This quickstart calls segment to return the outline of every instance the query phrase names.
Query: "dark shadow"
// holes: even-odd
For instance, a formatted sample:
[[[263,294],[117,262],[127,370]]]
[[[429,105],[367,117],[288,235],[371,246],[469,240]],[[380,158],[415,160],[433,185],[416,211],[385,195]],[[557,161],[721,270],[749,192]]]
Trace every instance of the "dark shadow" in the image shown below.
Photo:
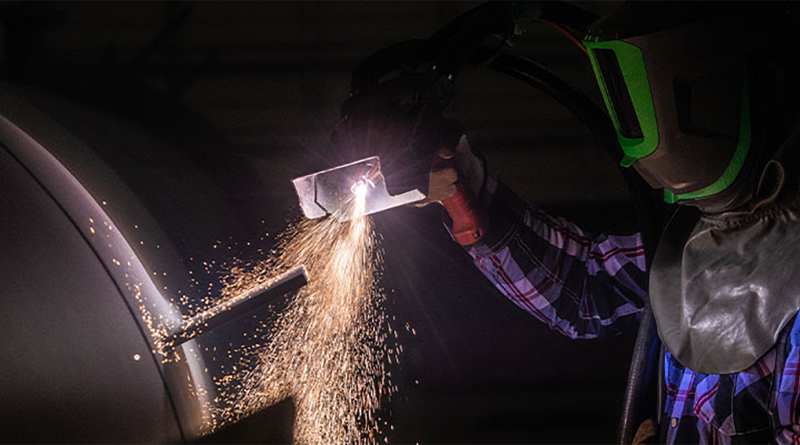
[[[294,423],[295,413],[294,405],[291,399],[287,399],[279,403],[256,413],[195,442],[199,444],[248,444],[252,443],[265,444],[285,444],[292,443],[292,427]]]

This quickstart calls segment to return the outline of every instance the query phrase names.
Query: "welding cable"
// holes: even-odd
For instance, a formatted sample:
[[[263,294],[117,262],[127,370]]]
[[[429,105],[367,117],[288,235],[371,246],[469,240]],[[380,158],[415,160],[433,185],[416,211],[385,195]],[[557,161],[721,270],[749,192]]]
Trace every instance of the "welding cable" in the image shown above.
[[[437,55],[440,59],[449,58],[465,61],[464,52],[470,52],[479,46],[485,36],[492,34],[509,36],[514,34],[515,28],[515,21],[520,18],[527,17],[535,20],[541,16],[543,9],[543,2],[537,1],[531,1],[521,2],[517,1],[505,2],[489,1],[460,15],[435,33],[428,39],[430,46],[438,49]],[[447,51],[454,51],[460,55],[453,57]]]
[[[543,18],[538,20],[539,21],[553,28],[562,34],[583,52],[588,55],[588,51],[585,47],[575,35],[564,27],[557,23],[551,21]]]
[[[558,77],[546,67],[529,59],[505,53],[500,53],[486,65],[491,69],[520,80],[546,94],[566,108],[584,124],[595,136],[618,166],[623,154],[610,119],[606,113],[582,92],[574,86]],[[659,200],[651,187],[637,174],[631,169],[619,168],[636,208],[637,217],[640,223],[647,264],[651,261],[660,232],[662,217]],[[475,62],[482,63],[491,49],[476,52]]]
[[[391,45],[372,54],[361,63],[352,76],[351,85],[351,94],[356,95],[367,89],[377,87],[386,76],[394,71],[414,72],[421,69],[429,69],[434,66],[455,76],[487,36],[496,35],[504,39],[513,35],[516,29],[515,20],[524,16],[536,19],[540,16],[543,9],[541,2],[504,2],[490,1],[469,10],[456,17],[425,40],[410,40]]]
[[[627,384],[624,396],[624,400],[618,432],[618,441],[620,445],[632,443],[639,425],[646,420],[653,417],[650,407],[656,407],[656,414],[660,413],[660,405],[661,401],[657,391],[645,391],[649,388],[653,388],[657,384],[664,384],[658,380],[660,373],[659,365],[662,346],[657,333],[655,320],[650,305],[646,303],[641,318],[636,342],[634,346]],[[656,417],[655,421],[661,420]]]
[[[585,32],[589,25],[599,19],[598,15],[573,4],[564,2],[544,2],[541,14],[538,21],[551,27],[562,34],[585,53],[588,53],[580,39]]]
[[[367,89],[377,87],[385,77],[394,71],[403,71],[412,72],[426,65],[439,66],[455,76],[462,65],[474,56],[473,52],[480,47],[482,41],[489,35],[496,35],[504,41],[516,32],[516,22],[519,18],[542,22],[556,29],[586,53],[586,50],[580,42],[579,37],[591,23],[598,19],[597,15],[576,5],[564,2],[514,1],[510,2],[487,2],[458,16],[425,40],[410,40],[391,45],[372,54],[359,65],[351,79],[351,94],[356,95]]]
[[[493,70],[517,79],[543,92],[565,107],[593,132],[615,161],[619,162],[622,158],[622,152],[617,141],[616,133],[607,115],[597,105],[578,89],[555,75],[554,73],[544,66],[527,58],[506,53],[501,53],[496,55],[487,66]],[[474,60],[478,62],[485,60],[487,55],[485,50],[476,53]]]
[[[586,29],[594,22],[598,20],[600,16],[575,4],[561,1],[549,1],[543,2],[542,12],[539,20],[547,20],[564,28],[576,31],[579,34],[585,33]]]
[[[578,89],[559,78],[547,68],[528,59],[503,53],[487,56],[484,51],[483,61],[492,58],[487,67],[522,81],[540,90],[564,106],[592,131],[617,165],[623,155],[609,116]],[[639,423],[653,416],[658,422],[660,410],[660,386],[658,367],[661,344],[656,331],[655,321],[649,305],[645,304],[631,361],[618,434],[619,443],[631,443]],[[663,226],[663,215],[654,190],[648,186],[644,180],[630,169],[619,169],[633,201],[643,240],[647,270],[650,269],[657,242]],[[583,31],[599,17],[573,5],[561,2],[547,2],[538,20],[554,24],[584,50],[583,46],[567,28]],[[477,50],[472,59],[481,59]]]
[[[658,422],[661,403],[660,369],[658,365],[661,348],[652,311],[646,302],[643,312],[631,361],[618,432],[619,444],[631,443],[639,423],[653,416]],[[593,132],[618,165],[622,153],[608,116],[578,89],[557,77],[546,67],[525,58],[501,53],[488,64],[489,68],[521,80],[543,92],[567,108]],[[645,252],[646,270],[650,270],[656,245],[662,229],[664,218],[656,192],[637,174],[631,169],[619,168],[633,201]]]
[[[386,47],[372,54],[363,60],[351,77],[351,95],[357,95],[363,91],[379,86],[384,77],[395,71],[406,69],[412,70],[423,61],[430,58],[424,52],[427,46],[427,40],[420,39],[399,42]]]
[[[409,72],[435,66],[455,76],[462,66],[487,35],[494,33],[503,35],[513,33],[514,28],[512,16],[515,10],[510,2],[487,2],[458,16],[425,40],[410,40],[394,44],[375,52],[364,60],[355,71],[351,79],[351,95],[357,95],[365,91],[379,86],[386,76],[394,71]]]

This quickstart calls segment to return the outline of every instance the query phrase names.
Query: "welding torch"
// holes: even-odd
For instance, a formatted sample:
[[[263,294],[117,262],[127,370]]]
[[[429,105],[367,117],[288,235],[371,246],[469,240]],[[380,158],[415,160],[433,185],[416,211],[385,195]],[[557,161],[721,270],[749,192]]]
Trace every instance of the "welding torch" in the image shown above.
[[[303,212],[308,219],[332,215],[346,221],[351,213],[337,211],[351,200],[356,191],[364,194],[366,215],[399,206],[433,200],[441,202],[453,221],[452,235],[461,244],[473,244],[484,235],[487,220],[478,204],[477,196],[460,181],[455,180],[448,195],[435,200],[430,194],[430,180],[441,170],[454,167],[455,159],[436,155],[437,151],[448,145],[444,111],[453,97],[456,78],[488,35],[498,35],[502,40],[511,37],[517,30],[514,20],[524,9],[514,2],[489,2],[465,14],[426,40],[403,42],[380,51],[366,59],[352,76],[351,97],[342,104],[342,118],[331,137],[340,157],[360,160],[297,178],[293,180]],[[392,172],[391,182],[385,181],[384,172]]]
[[[486,67],[525,82],[557,100],[589,127],[613,156],[618,156],[619,147],[606,115],[578,89],[560,79],[546,68],[530,60],[500,51],[520,30],[519,19],[529,19],[550,25],[576,39],[596,16],[572,4],[564,2],[513,2],[491,1],[462,14],[427,39],[400,42],[378,51],[364,60],[352,76],[350,97],[342,104],[342,118],[331,137],[335,148],[330,158],[357,161],[297,178],[293,181],[304,215],[310,219],[332,215],[346,221],[352,214],[336,211],[353,199],[355,190],[365,194],[366,215],[401,206],[428,201],[440,201],[453,221],[452,235],[461,245],[470,245],[481,239],[489,223],[479,204],[480,191],[467,188],[462,181],[454,179],[452,194],[438,198],[430,194],[430,181],[439,171],[453,167],[454,160],[436,155],[437,151],[447,147],[444,112],[454,95],[456,79],[466,65]],[[363,170],[372,172],[367,182],[363,176]]]

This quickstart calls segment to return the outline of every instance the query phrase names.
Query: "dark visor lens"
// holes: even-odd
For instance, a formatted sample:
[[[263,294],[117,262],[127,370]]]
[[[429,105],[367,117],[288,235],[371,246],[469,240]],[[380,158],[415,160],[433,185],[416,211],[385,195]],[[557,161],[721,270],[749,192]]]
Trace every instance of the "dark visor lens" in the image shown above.
[[[624,138],[635,139],[643,138],[643,134],[628,90],[625,83],[616,54],[612,50],[604,49],[594,49],[593,52],[604,81],[609,98],[611,100],[618,123],[620,133]]]

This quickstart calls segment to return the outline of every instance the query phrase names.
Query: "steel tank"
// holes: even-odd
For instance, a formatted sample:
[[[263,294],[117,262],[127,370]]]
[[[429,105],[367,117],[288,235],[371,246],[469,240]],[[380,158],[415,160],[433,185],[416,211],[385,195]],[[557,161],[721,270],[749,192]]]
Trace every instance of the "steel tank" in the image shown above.
[[[197,239],[210,246],[219,234],[248,232],[246,210],[266,206],[269,196],[237,201],[229,197],[242,187],[260,187],[256,176],[244,162],[201,160],[188,149],[177,149],[128,121],[64,99],[6,84],[0,86],[0,324],[0,434],[5,442],[50,442],[157,443],[194,441],[213,431],[217,393],[212,377],[224,361],[211,357],[206,349],[227,346],[253,327],[253,317],[243,317],[165,351],[156,332],[158,326],[179,326],[193,297],[179,301],[178,295],[191,295]],[[220,170],[235,170],[236,184],[209,175],[204,163]]]

